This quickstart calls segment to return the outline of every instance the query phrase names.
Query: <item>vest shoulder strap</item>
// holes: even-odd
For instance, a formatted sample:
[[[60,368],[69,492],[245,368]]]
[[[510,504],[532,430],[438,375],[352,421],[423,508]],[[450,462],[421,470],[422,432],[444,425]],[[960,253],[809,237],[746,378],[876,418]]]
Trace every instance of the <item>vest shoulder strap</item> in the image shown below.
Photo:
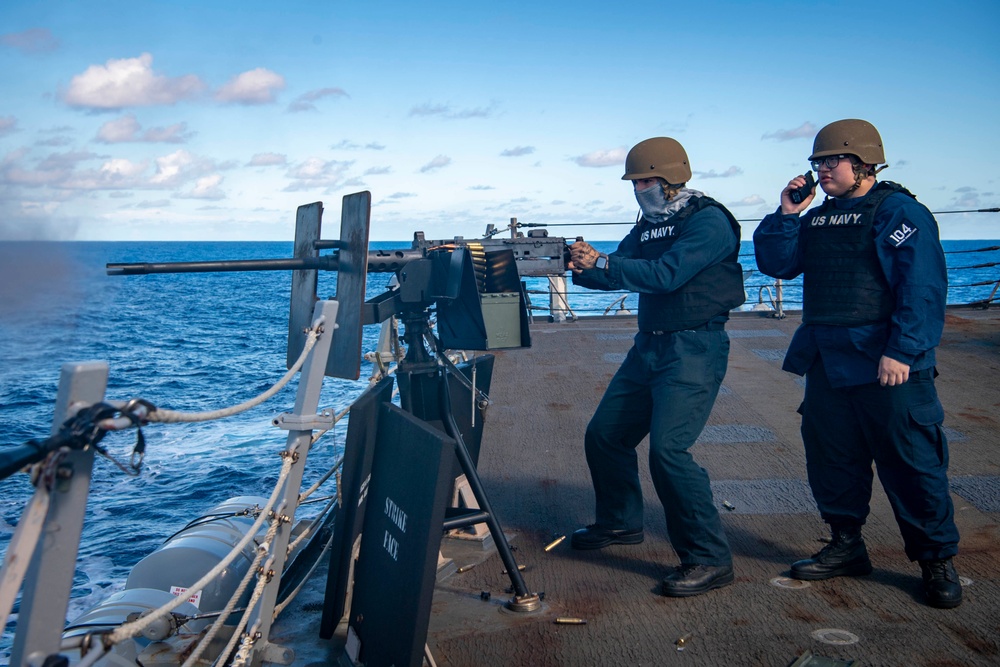
[[[689,202],[676,216],[678,221],[682,221],[701,210],[713,206],[718,208],[727,218],[737,240],[736,248],[733,254],[724,260],[730,262],[735,261],[739,254],[741,235],[741,228],[738,222],[730,211],[722,204],[707,195],[697,197],[693,197]]]

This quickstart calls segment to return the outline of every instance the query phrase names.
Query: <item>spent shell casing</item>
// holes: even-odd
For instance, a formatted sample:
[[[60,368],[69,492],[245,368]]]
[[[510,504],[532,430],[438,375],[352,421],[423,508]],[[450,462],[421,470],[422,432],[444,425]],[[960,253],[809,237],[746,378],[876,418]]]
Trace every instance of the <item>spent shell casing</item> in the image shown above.
[[[735,506],[727,500],[723,501],[723,505],[727,510],[731,511],[735,510]]]
[[[472,569],[477,565],[475,564],[470,564],[458,568],[456,572],[459,573],[463,573],[468,571]]]
[[[525,571],[526,567],[526,565],[522,564],[517,566],[517,570],[520,571]],[[501,574],[507,574],[509,570],[503,569]]]
[[[677,651],[683,651],[689,643],[693,633],[687,633],[676,640],[675,643]]]
[[[561,535],[553,541],[544,547],[544,551],[546,552],[550,551],[557,546],[566,539],[566,535]]]
[[[582,625],[586,624],[588,622],[584,619],[575,617],[557,617],[554,621],[555,624]]]

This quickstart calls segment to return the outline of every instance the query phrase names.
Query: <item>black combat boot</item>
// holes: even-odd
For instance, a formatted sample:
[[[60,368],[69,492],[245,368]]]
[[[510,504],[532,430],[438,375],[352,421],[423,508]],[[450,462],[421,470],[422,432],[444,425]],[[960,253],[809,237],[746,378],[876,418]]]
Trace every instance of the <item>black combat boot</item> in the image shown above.
[[[791,578],[803,580],[820,580],[840,576],[858,576],[870,574],[873,570],[861,533],[860,526],[833,528],[831,542],[809,559],[800,560],[791,565]]]
[[[940,608],[953,608],[959,606],[962,600],[962,589],[959,577],[950,558],[919,561],[923,576],[923,585],[928,604],[933,607]]]
[[[682,565],[676,569],[663,580],[661,588],[662,595],[670,597],[688,597],[698,595],[714,589],[724,587],[734,582],[734,574],[732,566],[712,566],[697,564],[699,565]]]
[[[635,530],[621,529],[614,529],[603,527],[598,524],[592,524],[574,532],[571,537],[571,545],[573,549],[583,550],[600,549],[615,544],[629,545],[642,543],[645,539],[642,527]]]

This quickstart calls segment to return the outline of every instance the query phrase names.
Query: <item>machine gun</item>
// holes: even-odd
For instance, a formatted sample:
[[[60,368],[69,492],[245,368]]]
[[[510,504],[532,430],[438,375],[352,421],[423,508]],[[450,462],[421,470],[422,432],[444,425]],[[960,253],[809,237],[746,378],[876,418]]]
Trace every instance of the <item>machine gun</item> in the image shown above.
[[[360,374],[362,326],[381,322],[395,314],[417,312],[436,304],[439,334],[446,349],[491,349],[530,345],[525,294],[518,278],[565,275],[568,256],[566,238],[548,236],[544,229],[529,231],[526,237],[516,230],[530,225],[511,219],[510,238],[498,238],[498,230],[491,225],[483,239],[427,240],[422,232],[416,232],[410,249],[368,250],[371,194],[366,191],[343,197],[340,240],[321,239],[323,202],[298,207],[293,258],[156,263],[108,263],[107,274],[120,276],[174,273],[292,270],[292,281],[287,360],[289,367],[301,352],[304,339],[301,332],[308,327],[317,295],[318,271],[337,271],[338,331],[328,364],[327,375],[356,380]],[[366,273],[396,273],[401,287],[365,302]],[[512,298],[491,296],[518,294],[516,320],[511,321]],[[320,250],[334,250],[321,256]]]

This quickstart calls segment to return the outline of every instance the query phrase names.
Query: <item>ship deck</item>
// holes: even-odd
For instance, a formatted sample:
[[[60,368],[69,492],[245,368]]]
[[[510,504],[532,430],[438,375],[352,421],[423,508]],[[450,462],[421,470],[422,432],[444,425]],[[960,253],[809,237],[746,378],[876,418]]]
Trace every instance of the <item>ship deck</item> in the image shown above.
[[[803,380],[780,369],[783,354],[799,321],[797,315],[781,320],[754,313],[735,314],[727,328],[731,339],[729,370],[707,426],[691,453],[710,474],[714,493],[734,554],[735,584],[694,598],[672,599],[657,594],[659,581],[677,561],[666,535],[664,515],[645,465],[646,442],[639,446],[645,504],[645,543],[587,552],[573,551],[568,539],[546,553],[544,546],[593,520],[593,494],[582,446],[584,430],[607,384],[629,348],[636,324],[631,317],[532,325],[532,348],[498,352],[478,470],[531,591],[544,592],[542,611],[526,614],[503,611],[510,584],[499,558],[446,538],[441,550],[460,566],[476,566],[438,582],[427,643],[438,666],[480,665],[790,665],[802,654],[865,665],[923,665],[939,667],[1000,664],[1000,319],[996,311],[950,309],[939,357],[938,391],[945,408],[950,450],[950,476],[961,542],[956,565],[966,584],[962,606],[949,611],[923,605],[919,567],[907,560],[890,506],[877,480],[865,536],[875,569],[871,576],[812,582],[800,588],[782,587],[790,562],[818,551],[828,531],[816,512],[807,483],[797,410],[803,391]],[[582,618],[584,625],[555,624],[556,617]]]
[[[1000,664],[1000,340],[1000,312],[952,308],[939,354],[938,392],[946,411],[945,427],[950,443],[950,478],[961,542],[956,564],[965,584],[963,605],[948,611],[923,605],[919,567],[907,560],[891,509],[877,480],[865,537],[875,569],[870,576],[803,583],[787,580],[789,563],[818,551],[829,532],[817,514],[807,483],[797,410],[803,391],[803,380],[780,370],[782,356],[799,321],[796,313],[779,320],[755,312],[735,313],[727,328],[731,339],[729,370],[705,431],[691,451],[708,473],[734,555],[735,584],[694,598],[672,599],[657,594],[661,579],[677,561],[666,534],[664,515],[645,464],[646,443],[640,444],[640,468],[645,500],[645,542],[584,552],[571,549],[568,534],[593,520],[593,493],[583,452],[583,432],[606,386],[630,346],[637,325],[633,316],[532,324],[532,348],[498,351],[478,470],[530,590],[544,594],[540,611],[511,613],[502,604],[511,597],[510,582],[494,549],[469,540],[443,539],[442,552],[453,564],[440,572],[434,595],[427,644],[437,666],[739,665],[744,666],[835,665],[959,667]],[[298,644],[296,664],[330,664],[340,652],[333,641],[311,654]],[[315,589],[300,603],[314,611],[320,603]],[[580,618],[581,624],[556,624],[558,617]],[[315,636],[315,628],[297,624],[297,631]],[[561,535],[568,538],[547,552],[544,548]]]

